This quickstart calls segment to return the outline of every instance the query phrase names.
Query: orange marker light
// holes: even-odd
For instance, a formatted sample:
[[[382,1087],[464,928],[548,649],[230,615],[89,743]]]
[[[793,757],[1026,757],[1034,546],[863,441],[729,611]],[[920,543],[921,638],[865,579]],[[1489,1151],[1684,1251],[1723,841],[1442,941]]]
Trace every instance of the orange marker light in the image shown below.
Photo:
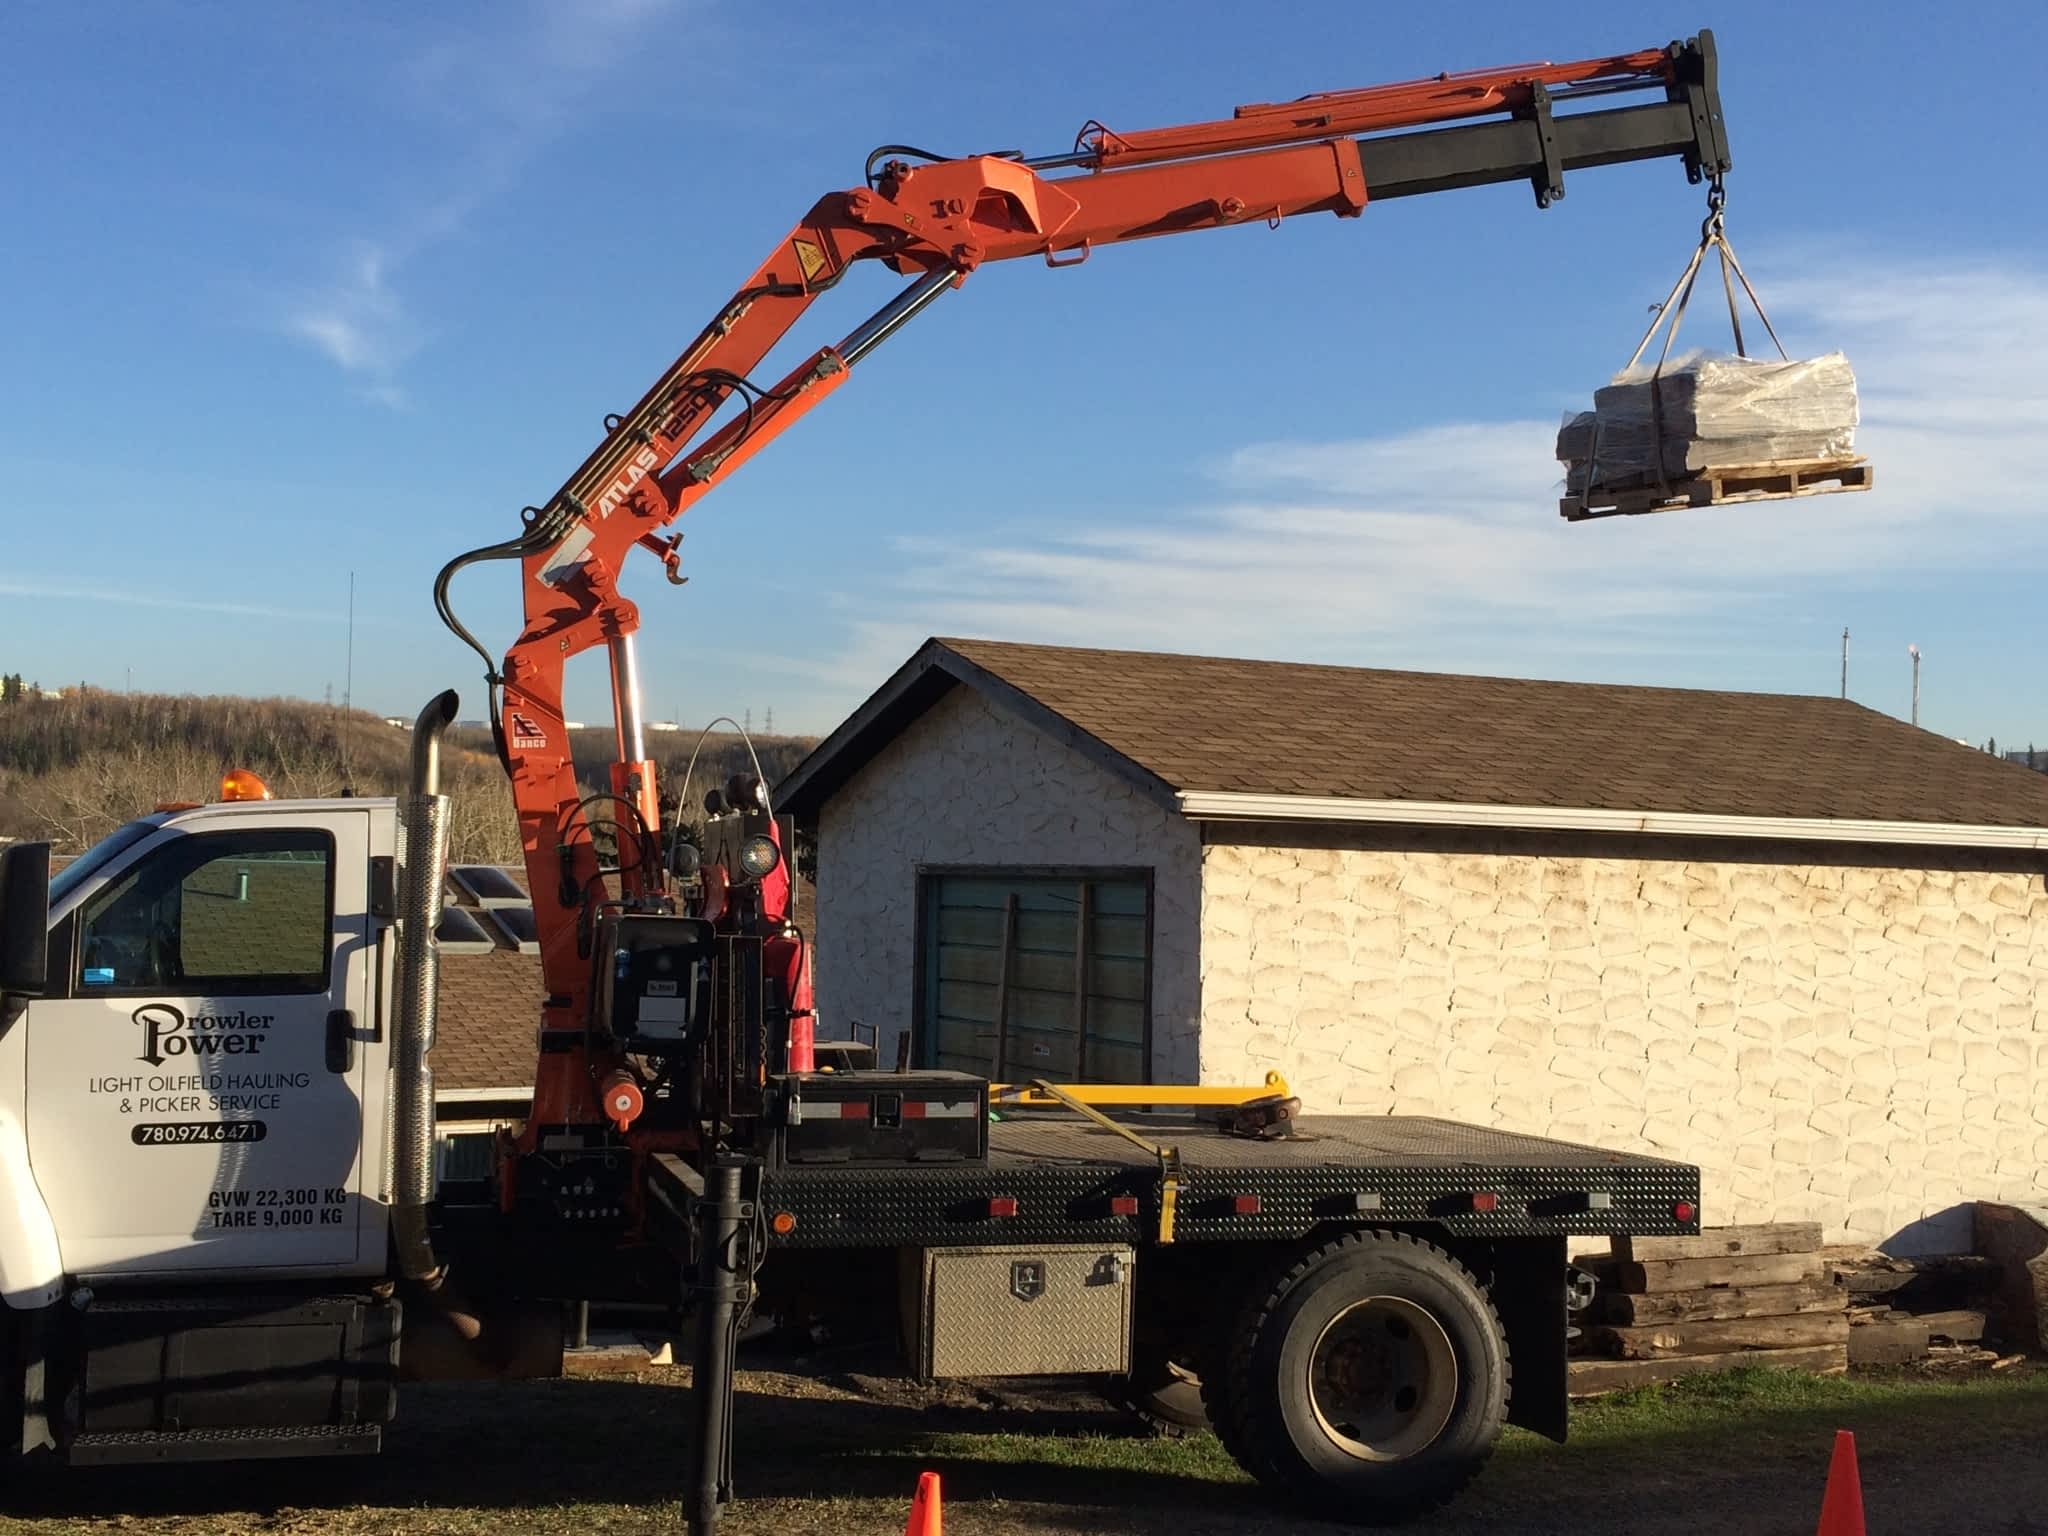
[[[256,801],[266,801],[272,799],[272,793],[262,779],[252,771],[240,767],[228,771],[222,778],[220,788],[220,799],[225,802]]]
[[[771,1220],[772,1231],[778,1236],[786,1236],[795,1230],[797,1223],[796,1215],[786,1210],[774,1214]]]

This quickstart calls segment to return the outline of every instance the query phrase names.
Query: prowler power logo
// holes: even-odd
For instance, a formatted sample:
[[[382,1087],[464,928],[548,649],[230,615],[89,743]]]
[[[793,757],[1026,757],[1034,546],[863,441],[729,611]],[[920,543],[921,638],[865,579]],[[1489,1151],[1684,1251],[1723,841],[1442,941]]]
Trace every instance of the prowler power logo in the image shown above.
[[[176,1057],[248,1056],[258,1054],[268,1039],[274,1015],[242,1012],[186,1015],[173,1005],[152,1003],[137,1008],[131,1016],[143,1033],[143,1048],[138,1058],[156,1067]]]

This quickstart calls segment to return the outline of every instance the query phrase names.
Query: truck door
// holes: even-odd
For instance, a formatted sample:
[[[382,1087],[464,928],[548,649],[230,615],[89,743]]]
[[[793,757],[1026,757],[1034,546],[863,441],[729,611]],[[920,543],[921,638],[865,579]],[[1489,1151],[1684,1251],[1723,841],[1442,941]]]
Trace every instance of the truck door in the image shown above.
[[[363,1108],[372,979],[368,897],[369,811],[238,812],[165,826],[54,923],[69,940],[69,972],[28,1013],[26,1126],[32,1170],[54,1220],[66,1269],[75,1275],[382,1268],[382,1243],[364,1243]]]

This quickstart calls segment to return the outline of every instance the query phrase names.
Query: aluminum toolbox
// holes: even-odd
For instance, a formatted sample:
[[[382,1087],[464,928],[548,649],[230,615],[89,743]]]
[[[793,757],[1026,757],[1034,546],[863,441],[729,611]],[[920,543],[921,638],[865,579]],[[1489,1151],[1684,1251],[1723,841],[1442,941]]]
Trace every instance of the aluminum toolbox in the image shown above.
[[[987,1085],[983,1079],[964,1073],[936,1071],[904,1073],[870,1071],[804,1074],[785,1078],[780,1146],[782,1164],[897,1164],[913,1162],[980,1162],[986,1158],[988,1126]]]
[[[1120,1373],[1128,1370],[1134,1252],[1129,1246],[1098,1244],[912,1249],[903,1254],[904,1332],[912,1369],[921,1378]]]

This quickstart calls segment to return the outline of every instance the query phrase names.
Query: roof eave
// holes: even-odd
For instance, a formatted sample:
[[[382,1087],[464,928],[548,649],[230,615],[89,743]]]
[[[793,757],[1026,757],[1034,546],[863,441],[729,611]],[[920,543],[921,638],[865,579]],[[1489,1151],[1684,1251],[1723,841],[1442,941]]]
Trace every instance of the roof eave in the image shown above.
[[[993,706],[1028,724],[1158,802],[1163,809],[1175,809],[1174,791],[1166,781],[1059,714],[1016,685],[951,648],[944,639],[930,639],[774,789],[776,809],[806,824],[814,819],[824,803],[891,742],[955,686],[968,685]]]
[[[1839,818],[1760,817],[1703,813],[1371,799],[1218,791],[1182,791],[1177,797],[1180,813],[1194,821],[1367,823],[1511,830],[1580,831],[1646,836],[1726,838],[1768,841],[1806,841],[2035,850],[2048,849],[2048,829],[2016,826],[1972,825]]]

